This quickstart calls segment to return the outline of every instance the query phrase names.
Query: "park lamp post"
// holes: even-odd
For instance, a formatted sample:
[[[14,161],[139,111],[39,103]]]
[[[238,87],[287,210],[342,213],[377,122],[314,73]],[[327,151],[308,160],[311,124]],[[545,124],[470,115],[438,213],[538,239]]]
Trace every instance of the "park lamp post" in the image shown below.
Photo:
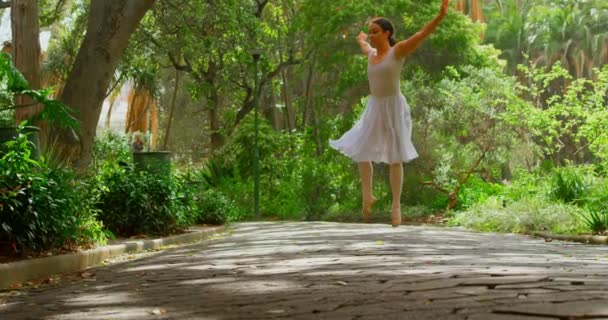
[[[260,57],[262,53],[262,49],[256,48],[249,51],[253,59],[255,64],[254,79],[255,82],[254,87],[254,111],[255,115],[254,122],[254,129],[255,133],[254,144],[254,208],[255,218],[258,219],[260,218],[260,212],[259,208],[260,200],[260,184],[259,161],[259,97],[258,93],[259,89],[259,74],[258,66]]]

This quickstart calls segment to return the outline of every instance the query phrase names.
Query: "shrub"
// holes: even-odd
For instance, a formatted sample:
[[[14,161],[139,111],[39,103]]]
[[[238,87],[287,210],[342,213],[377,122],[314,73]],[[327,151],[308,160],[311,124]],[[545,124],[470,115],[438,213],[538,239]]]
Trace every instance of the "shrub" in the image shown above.
[[[550,195],[552,199],[562,201],[566,203],[576,203],[581,201],[590,185],[590,176],[591,172],[589,167],[583,167],[567,166],[554,169],[551,176],[550,191]]]
[[[505,201],[509,202],[531,197],[537,197],[546,198],[547,189],[549,188],[542,176],[541,176],[536,172],[530,172],[526,170],[519,170],[515,172],[513,181],[508,182],[503,192]]]
[[[586,209],[582,214],[582,219],[591,230],[593,233],[605,233],[608,228],[608,179],[603,178],[589,188],[583,200],[582,206]]]
[[[237,220],[239,217],[239,213],[235,203],[220,192],[214,189],[210,189],[203,192],[200,198],[199,205],[199,210],[198,223],[215,225],[224,224],[228,222]]]
[[[467,183],[463,185],[458,195],[458,205],[457,209],[466,209],[475,204],[483,202],[491,196],[502,194],[504,191],[504,186],[499,184],[485,182],[479,177],[472,176]]]
[[[97,136],[94,147],[93,153],[94,165],[96,166],[100,166],[107,162],[121,163],[125,164],[132,163],[132,156],[131,149],[129,145],[128,137],[120,135],[111,131],[104,131],[101,135]]]
[[[188,190],[184,188],[181,178],[174,174],[169,175],[155,174],[135,170],[130,166],[122,166],[115,163],[107,162],[98,174],[99,187],[102,191],[97,208],[101,211],[100,218],[109,229],[118,235],[125,236],[144,234],[159,235],[168,234],[182,229],[192,224],[196,218],[196,213],[188,207],[192,202]]]
[[[0,241],[5,241],[14,245],[18,250],[23,251],[33,250],[38,251],[65,245],[80,245],[97,242],[105,242],[105,236],[101,225],[96,219],[96,211],[94,207],[96,196],[93,188],[85,181],[81,181],[70,171],[62,167],[50,168],[42,161],[37,161],[31,158],[31,147],[30,143],[25,135],[21,134],[17,139],[6,143],[7,152],[0,160],[0,222]]]

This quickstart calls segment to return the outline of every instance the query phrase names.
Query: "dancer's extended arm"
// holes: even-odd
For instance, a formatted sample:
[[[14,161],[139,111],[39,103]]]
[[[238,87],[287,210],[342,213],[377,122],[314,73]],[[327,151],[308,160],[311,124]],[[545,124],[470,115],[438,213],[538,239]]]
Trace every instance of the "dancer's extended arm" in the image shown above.
[[[412,52],[434,31],[444,18],[448,11],[449,0],[443,0],[440,12],[436,17],[415,34],[409,38],[405,40],[398,42],[395,46],[395,57],[399,58],[403,58]]]

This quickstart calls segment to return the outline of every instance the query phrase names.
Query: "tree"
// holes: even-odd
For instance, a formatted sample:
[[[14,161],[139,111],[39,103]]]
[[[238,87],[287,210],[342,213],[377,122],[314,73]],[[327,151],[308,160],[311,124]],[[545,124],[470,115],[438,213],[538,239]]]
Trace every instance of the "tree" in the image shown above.
[[[518,97],[519,91],[514,78],[505,76],[499,71],[487,68],[481,69],[465,67],[466,76],[461,75],[452,68],[454,75],[443,80],[432,88],[416,85],[415,91],[411,93],[413,103],[422,108],[413,116],[416,122],[414,127],[418,128],[416,145],[418,146],[421,159],[418,163],[422,184],[430,186],[445,194],[448,199],[447,209],[452,209],[457,205],[458,195],[462,187],[472,176],[489,168],[495,168],[507,163],[510,148],[515,145],[517,137],[515,127],[506,118],[511,114],[510,109],[526,103]]]
[[[74,161],[76,166],[81,168],[86,167],[89,163],[97,126],[103,102],[107,95],[109,85],[121,57],[129,42],[130,37],[147,11],[153,6],[155,0],[126,0],[124,1],[91,1],[87,30],[64,88],[60,100],[77,111],[76,116],[81,123],[81,128],[77,139],[71,132],[63,131],[57,132],[61,157],[65,159],[69,158]]]
[[[38,5],[36,0],[12,0],[11,5],[12,47],[12,54],[15,65],[21,72],[28,82],[31,89],[40,89],[41,82],[40,75],[40,61],[41,55],[39,39]],[[15,115],[17,123],[30,118],[39,113],[42,109],[42,105],[37,104],[27,108],[20,108],[16,110]],[[26,97],[16,97],[16,105],[22,105],[31,104],[32,100]]]
[[[153,10],[153,15],[143,23],[143,27],[137,37],[139,44],[153,44],[156,53],[150,56],[163,65],[170,65],[192,80],[189,89],[192,98],[207,115],[206,127],[210,138],[210,148],[212,152],[223,146],[225,138],[231,135],[246,115],[254,109],[255,98],[273,97],[273,82],[286,67],[299,63],[294,54],[278,53],[277,46],[276,28],[284,28],[284,24],[275,25],[271,20],[280,6],[277,1],[221,1],[213,0],[204,2],[186,2],[179,4],[168,2],[162,2]],[[264,53],[260,60],[260,85],[254,89],[253,60],[249,50],[255,47],[263,49]]]

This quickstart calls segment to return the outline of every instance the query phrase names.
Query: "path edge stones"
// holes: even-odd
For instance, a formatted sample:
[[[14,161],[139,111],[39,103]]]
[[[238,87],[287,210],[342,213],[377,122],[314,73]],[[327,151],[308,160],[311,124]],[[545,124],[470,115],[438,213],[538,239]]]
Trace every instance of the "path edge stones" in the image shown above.
[[[57,274],[73,272],[78,271],[101,264],[105,260],[120,256],[124,254],[140,252],[148,250],[159,250],[167,246],[194,243],[208,238],[217,234],[222,233],[226,230],[226,226],[218,226],[214,227],[207,227],[192,229],[187,233],[160,238],[147,240],[129,240],[122,243],[103,246],[96,248],[68,254],[23,260],[9,263],[0,264],[0,290],[8,288],[12,285],[32,280],[51,276]]]
[[[566,235],[554,234],[543,232],[538,232],[534,233],[534,237],[535,236],[543,238],[546,240],[559,240],[564,241],[577,242],[586,244],[590,244],[607,245],[608,243],[608,236],[588,235]]]

